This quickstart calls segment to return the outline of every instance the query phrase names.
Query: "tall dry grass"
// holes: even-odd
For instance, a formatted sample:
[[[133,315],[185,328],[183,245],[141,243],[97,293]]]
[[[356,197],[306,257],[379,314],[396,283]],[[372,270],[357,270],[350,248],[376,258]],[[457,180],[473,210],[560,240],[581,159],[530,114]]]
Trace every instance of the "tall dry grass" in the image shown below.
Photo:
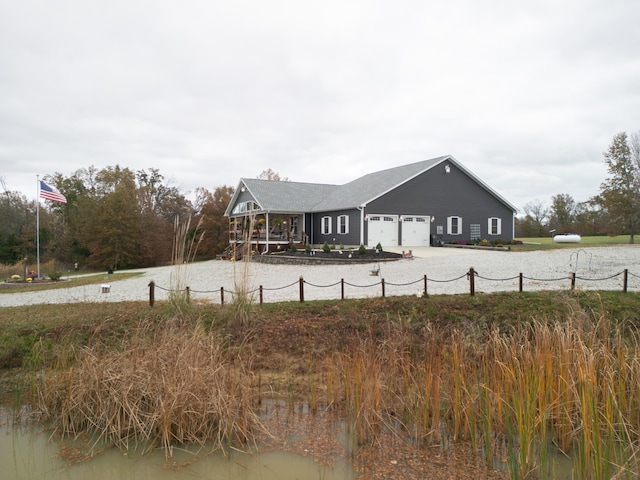
[[[181,221],[177,216],[174,221],[174,233],[172,249],[172,263],[173,267],[170,277],[170,289],[168,297],[170,306],[178,313],[181,313],[184,309],[188,307],[189,300],[186,288],[187,286],[189,264],[193,262],[197,253],[198,248],[204,237],[204,232],[202,229],[204,219],[202,216],[192,231],[190,216],[185,221]]]
[[[422,444],[441,444],[468,439],[491,467],[497,459],[505,459],[512,478],[553,478],[557,455],[566,455],[573,459],[574,476],[587,479],[636,478],[640,474],[638,459],[640,452],[640,346],[637,333],[630,325],[617,325],[603,313],[592,317],[576,311],[561,321],[535,321],[528,325],[517,326],[506,332],[495,331],[485,332],[464,328],[445,333],[427,326],[416,343],[416,334],[390,321],[388,331],[376,340],[372,334],[361,337],[349,351],[331,354],[324,363],[327,395],[330,405],[345,405],[350,421],[354,444],[375,442],[380,428],[387,428]]]
[[[141,445],[163,448],[168,458],[176,445],[191,444],[210,445],[214,448],[224,448],[229,445],[241,446],[252,440],[254,431],[259,425],[253,406],[251,358],[243,358],[243,352],[224,350],[221,341],[197,328],[190,329],[177,322],[160,327],[140,326],[129,341],[123,343],[120,350],[93,348],[84,348],[77,352],[77,360],[71,365],[55,365],[35,378],[32,399],[33,410],[44,420],[51,421],[58,433],[67,436],[75,436],[85,432],[94,432],[99,439],[123,448]]]
[[[253,253],[252,236],[256,222],[255,215],[250,215],[244,219],[245,224],[243,231],[244,236],[242,245],[234,244],[234,259],[242,259],[234,262],[234,287],[233,298],[229,307],[230,319],[234,327],[242,329],[249,327],[252,319],[255,302],[255,298],[252,292],[251,277],[251,261]]]

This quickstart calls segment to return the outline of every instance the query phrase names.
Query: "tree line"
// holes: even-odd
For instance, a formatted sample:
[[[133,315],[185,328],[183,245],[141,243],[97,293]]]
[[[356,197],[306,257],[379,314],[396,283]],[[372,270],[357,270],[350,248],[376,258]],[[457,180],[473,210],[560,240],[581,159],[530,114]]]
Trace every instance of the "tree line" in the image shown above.
[[[36,263],[36,213],[39,218],[40,255],[43,262],[54,260],[70,267],[76,263],[92,269],[145,267],[165,265],[171,262],[175,238],[174,229],[176,218],[192,219],[190,237],[202,236],[196,257],[201,260],[213,258],[228,246],[228,220],[223,216],[235,189],[230,186],[220,186],[211,191],[201,187],[196,189],[193,200],[189,200],[181,190],[169,184],[158,169],[134,170],[117,165],[99,169],[92,167],[79,169],[68,178],[59,173],[43,178],[47,183],[56,187],[67,199],[67,203],[29,201],[21,193],[5,190],[0,201],[0,264],[10,265],[20,262]],[[576,232],[585,235],[606,235],[629,234],[632,244],[640,221],[640,133],[631,134],[621,133],[615,136],[603,158],[609,175],[601,185],[600,192],[585,202],[577,203],[568,193],[552,196],[550,207],[537,200],[524,206],[524,216],[516,219],[516,237],[545,237],[553,231],[560,233]],[[286,181],[270,169],[261,173],[258,178]]]
[[[538,200],[528,203],[523,207],[524,216],[516,219],[516,237],[535,237],[548,236],[554,233],[577,233],[588,236],[599,235],[615,235],[626,234],[630,235],[630,243],[634,243],[634,238],[640,224],[640,131],[629,135],[623,132],[614,136],[611,144],[603,154],[608,176],[600,185],[600,192],[584,202],[576,202],[570,194],[559,194],[552,196],[550,207]]]
[[[234,192],[233,186],[220,186],[212,192],[204,188],[196,189],[194,200],[190,200],[176,187],[169,184],[157,168],[136,171],[116,165],[100,169],[93,167],[80,169],[67,178],[59,173],[44,178],[45,182],[56,187],[66,198],[67,203],[30,201],[18,192],[5,191],[0,202],[0,263],[7,265],[23,262],[35,263],[37,252],[37,231],[39,231],[41,261],[55,260],[69,267],[77,263],[85,268],[96,269],[144,267],[163,265],[170,263],[175,240],[174,229],[176,218],[195,219],[190,236],[194,237],[205,231],[197,253],[199,259],[213,258],[228,245],[228,224],[223,214]]]

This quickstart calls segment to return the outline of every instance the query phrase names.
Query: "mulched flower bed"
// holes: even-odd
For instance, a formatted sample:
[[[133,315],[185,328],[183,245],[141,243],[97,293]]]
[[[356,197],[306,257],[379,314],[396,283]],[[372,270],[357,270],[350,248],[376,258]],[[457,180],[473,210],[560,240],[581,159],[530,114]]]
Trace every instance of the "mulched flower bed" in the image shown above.
[[[384,261],[394,261],[403,258],[402,254],[384,251],[367,250],[365,253],[361,253],[357,250],[333,250],[329,252],[325,252],[321,250],[314,250],[308,253],[306,251],[300,250],[294,252],[286,251],[269,253],[260,255],[254,255],[253,260],[262,263],[287,264],[312,264],[353,263],[368,263]]]

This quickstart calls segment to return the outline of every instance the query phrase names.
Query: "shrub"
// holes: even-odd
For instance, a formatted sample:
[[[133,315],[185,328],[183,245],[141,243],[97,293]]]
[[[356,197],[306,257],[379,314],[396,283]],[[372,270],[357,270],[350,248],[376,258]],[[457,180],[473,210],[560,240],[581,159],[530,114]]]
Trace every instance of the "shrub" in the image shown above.
[[[62,272],[58,271],[53,271],[48,274],[50,280],[54,281],[58,281],[60,280],[62,276]]]
[[[322,248],[324,253],[329,253],[331,249],[326,241],[325,241]]]
[[[290,251],[295,253],[296,251],[297,253],[297,246],[296,248],[295,244],[291,244]]]
[[[362,244],[361,244],[358,250],[359,255],[360,254],[364,254],[366,253],[366,249],[364,245]]]
[[[308,254],[312,253],[311,252],[311,245],[309,244],[307,244],[305,248],[305,252]]]
[[[381,243],[378,242],[375,248],[379,253],[380,251],[381,253],[382,249]]]

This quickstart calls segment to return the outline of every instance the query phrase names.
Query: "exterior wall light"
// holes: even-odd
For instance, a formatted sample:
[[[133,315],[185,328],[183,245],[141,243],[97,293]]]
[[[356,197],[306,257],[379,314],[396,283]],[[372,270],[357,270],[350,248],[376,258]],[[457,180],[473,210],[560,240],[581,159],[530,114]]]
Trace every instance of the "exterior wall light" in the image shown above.
[[[451,169],[449,164],[446,164],[444,168],[446,174],[450,173]]]

